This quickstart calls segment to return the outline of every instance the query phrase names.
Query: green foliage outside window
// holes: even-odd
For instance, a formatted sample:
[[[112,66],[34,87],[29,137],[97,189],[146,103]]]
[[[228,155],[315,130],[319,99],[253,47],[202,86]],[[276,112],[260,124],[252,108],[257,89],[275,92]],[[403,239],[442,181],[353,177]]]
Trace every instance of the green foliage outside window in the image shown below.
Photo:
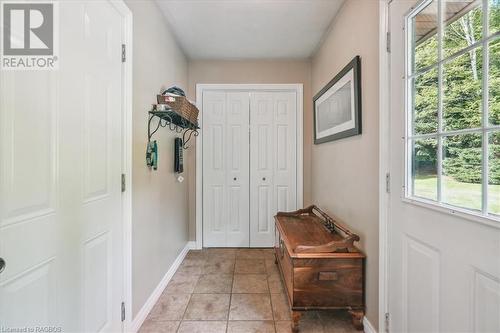
[[[482,127],[482,117],[483,53],[488,51],[480,46],[450,61],[443,63],[442,74],[443,132]],[[443,141],[443,174],[460,182],[473,183],[482,183],[482,134],[464,134],[460,135],[446,136]],[[437,69],[434,68],[416,77],[413,83],[413,92],[414,114],[413,131],[414,135],[437,133],[438,87]],[[472,45],[482,39],[482,10],[479,6],[444,28],[443,43],[443,53],[445,57]],[[489,46],[489,73],[488,77],[489,97],[489,125],[500,125],[500,40],[493,40]],[[436,35],[418,43],[415,48],[415,68],[418,70],[435,64],[438,45]],[[417,141],[415,148],[416,153],[414,164],[422,166],[436,164],[436,140],[432,139]],[[500,0],[491,0],[490,5],[490,32],[500,31]],[[500,161],[500,132],[493,132],[489,139],[489,161]],[[500,163],[489,163],[489,184],[500,185]]]

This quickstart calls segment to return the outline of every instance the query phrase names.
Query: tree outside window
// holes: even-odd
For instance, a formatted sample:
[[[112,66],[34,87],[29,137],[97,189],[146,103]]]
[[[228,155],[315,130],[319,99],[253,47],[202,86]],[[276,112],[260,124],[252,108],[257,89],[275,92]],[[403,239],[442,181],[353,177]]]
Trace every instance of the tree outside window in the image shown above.
[[[417,13],[413,13],[408,19],[409,62],[408,85],[408,145],[411,175],[407,175],[409,189],[408,196],[421,198],[478,212],[483,215],[500,217],[500,0],[489,0],[484,7],[482,1],[464,0],[435,0],[426,2]]]

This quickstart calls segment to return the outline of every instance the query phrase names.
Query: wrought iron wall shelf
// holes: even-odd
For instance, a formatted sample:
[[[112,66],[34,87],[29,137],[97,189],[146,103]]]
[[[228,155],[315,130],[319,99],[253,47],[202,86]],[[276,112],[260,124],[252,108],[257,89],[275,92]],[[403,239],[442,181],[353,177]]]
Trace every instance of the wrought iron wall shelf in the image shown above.
[[[153,135],[157,132],[160,127],[167,127],[171,130],[177,133],[182,133],[183,143],[183,148],[185,149],[190,148],[186,145],[191,139],[193,135],[198,137],[199,133],[198,130],[200,129],[197,124],[195,124],[173,111],[149,111],[148,132],[148,142],[150,142]],[[158,122],[154,130],[151,131],[152,126],[151,125],[152,121],[156,116],[158,118]]]

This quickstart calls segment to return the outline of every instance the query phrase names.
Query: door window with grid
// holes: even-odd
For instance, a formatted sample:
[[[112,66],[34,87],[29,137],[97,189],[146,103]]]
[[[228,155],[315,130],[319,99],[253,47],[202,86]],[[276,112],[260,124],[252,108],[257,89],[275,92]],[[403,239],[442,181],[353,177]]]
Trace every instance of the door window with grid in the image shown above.
[[[406,197],[500,220],[500,0],[429,0],[422,2],[408,14],[406,22],[406,37],[407,60],[405,80],[406,86],[407,124],[406,133]]]

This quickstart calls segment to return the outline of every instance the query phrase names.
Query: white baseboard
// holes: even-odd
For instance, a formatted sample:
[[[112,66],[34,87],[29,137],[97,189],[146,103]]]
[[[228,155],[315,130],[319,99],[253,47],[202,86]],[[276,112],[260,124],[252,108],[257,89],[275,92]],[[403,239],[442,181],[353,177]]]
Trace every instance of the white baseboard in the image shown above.
[[[133,320],[132,325],[132,333],[138,332],[143,323],[150,312],[158,300],[162,293],[184,259],[187,253],[191,248],[193,242],[188,242],[171,266],[160,282],[144,304],[141,309]]]
[[[373,326],[369,321],[366,316],[363,319],[364,332],[367,333],[377,333],[376,329]]]

